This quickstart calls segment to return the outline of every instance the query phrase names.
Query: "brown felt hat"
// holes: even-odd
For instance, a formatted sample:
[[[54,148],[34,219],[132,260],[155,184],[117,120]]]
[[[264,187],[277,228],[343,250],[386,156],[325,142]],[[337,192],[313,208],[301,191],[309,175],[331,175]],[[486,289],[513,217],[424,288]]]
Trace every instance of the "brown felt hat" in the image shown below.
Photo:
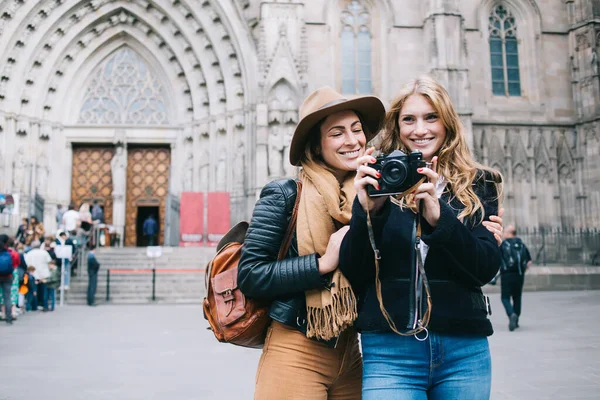
[[[385,108],[381,100],[374,96],[367,96],[348,99],[330,87],[326,86],[316,90],[306,98],[300,108],[300,121],[295,130],[290,147],[290,161],[292,165],[299,165],[305,150],[309,135],[313,127],[320,121],[330,115],[339,111],[352,110],[359,113],[361,118],[368,129],[367,142],[371,140],[378,132],[380,125],[384,118],[385,114]]]

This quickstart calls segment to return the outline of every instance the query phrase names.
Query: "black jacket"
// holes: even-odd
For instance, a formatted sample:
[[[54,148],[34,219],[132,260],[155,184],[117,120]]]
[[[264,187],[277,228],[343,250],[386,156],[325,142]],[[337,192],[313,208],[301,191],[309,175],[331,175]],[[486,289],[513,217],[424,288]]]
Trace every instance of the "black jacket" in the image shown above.
[[[422,219],[422,239],[429,247],[424,266],[430,284],[432,300],[432,312],[429,328],[432,332],[471,335],[490,335],[494,332],[487,317],[487,299],[482,295],[481,287],[495,276],[499,268],[500,254],[495,237],[479,222],[477,217],[467,219],[463,225],[456,217],[463,206],[446,191],[440,199],[440,218],[435,229]],[[415,215],[412,211],[392,205],[388,200],[379,214],[371,218],[377,246],[381,255],[379,276],[382,284],[383,304],[393,319],[398,329],[406,331],[414,327],[416,310],[420,307],[419,316],[423,315],[426,305],[416,284]],[[351,283],[359,299],[359,315],[355,325],[359,331],[391,331],[380,310],[375,289],[375,266],[373,252],[369,240],[366,214],[356,198],[350,228],[343,241],[340,252],[340,268]],[[494,183],[479,178],[474,188],[485,209],[485,221],[492,215],[497,215],[496,189]]]
[[[270,315],[272,319],[306,333],[306,315],[305,290],[323,288],[327,283],[327,279],[320,276],[316,253],[299,257],[295,234],[285,260],[277,261],[277,256],[290,220],[297,194],[297,187],[294,179],[272,181],[264,187],[254,209],[253,215],[247,232],[238,268],[238,286],[245,295],[252,298],[271,298]]]

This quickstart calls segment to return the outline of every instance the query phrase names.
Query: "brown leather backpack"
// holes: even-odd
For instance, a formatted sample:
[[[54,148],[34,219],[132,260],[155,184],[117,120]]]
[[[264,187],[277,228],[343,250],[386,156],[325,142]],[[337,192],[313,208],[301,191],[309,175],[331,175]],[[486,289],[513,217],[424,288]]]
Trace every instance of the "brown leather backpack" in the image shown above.
[[[213,259],[207,265],[205,274],[206,296],[203,302],[204,316],[218,341],[246,347],[257,348],[263,347],[267,330],[271,320],[268,314],[269,302],[265,300],[254,299],[246,297],[238,287],[237,282],[238,268],[243,244],[248,227],[248,223],[244,221],[232,227],[217,245],[217,252]],[[301,183],[296,181],[298,187],[296,201],[287,231],[282,242],[278,256],[278,260],[285,258],[292,240],[295,231],[298,206],[301,193]]]

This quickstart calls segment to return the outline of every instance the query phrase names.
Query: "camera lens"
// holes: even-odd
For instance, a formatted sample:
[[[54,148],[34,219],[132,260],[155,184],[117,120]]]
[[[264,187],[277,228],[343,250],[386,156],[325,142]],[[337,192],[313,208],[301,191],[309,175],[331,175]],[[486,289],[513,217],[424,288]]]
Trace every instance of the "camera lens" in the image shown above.
[[[383,167],[381,173],[383,179],[388,186],[397,186],[402,184],[406,178],[407,174],[406,164],[398,160],[389,160]]]

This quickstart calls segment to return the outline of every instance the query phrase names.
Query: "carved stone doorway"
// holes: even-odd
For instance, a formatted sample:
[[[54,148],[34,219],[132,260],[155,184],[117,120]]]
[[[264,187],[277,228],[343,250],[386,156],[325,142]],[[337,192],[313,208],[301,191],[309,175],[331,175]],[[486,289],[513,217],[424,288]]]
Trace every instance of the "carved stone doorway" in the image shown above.
[[[92,146],[88,145],[82,146],[73,145],[73,151],[71,197],[71,201],[78,210],[82,203],[87,202],[91,207],[94,200],[97,200],[104,210],[105,221],[108,225],[112,223],[113,209],[112,189],[111,160],[115,149],[111,146]]]
[[[140,207],[158,207],[159,227],[158,246],[164,244],[165,214],[169,183],[169,173],[171,161],[170,148],[166,147],[144,146],[136,146],[128,145],[127,177],[125,246],[135,246],[142,242],[138,241],[137,232],[138,212]]]

